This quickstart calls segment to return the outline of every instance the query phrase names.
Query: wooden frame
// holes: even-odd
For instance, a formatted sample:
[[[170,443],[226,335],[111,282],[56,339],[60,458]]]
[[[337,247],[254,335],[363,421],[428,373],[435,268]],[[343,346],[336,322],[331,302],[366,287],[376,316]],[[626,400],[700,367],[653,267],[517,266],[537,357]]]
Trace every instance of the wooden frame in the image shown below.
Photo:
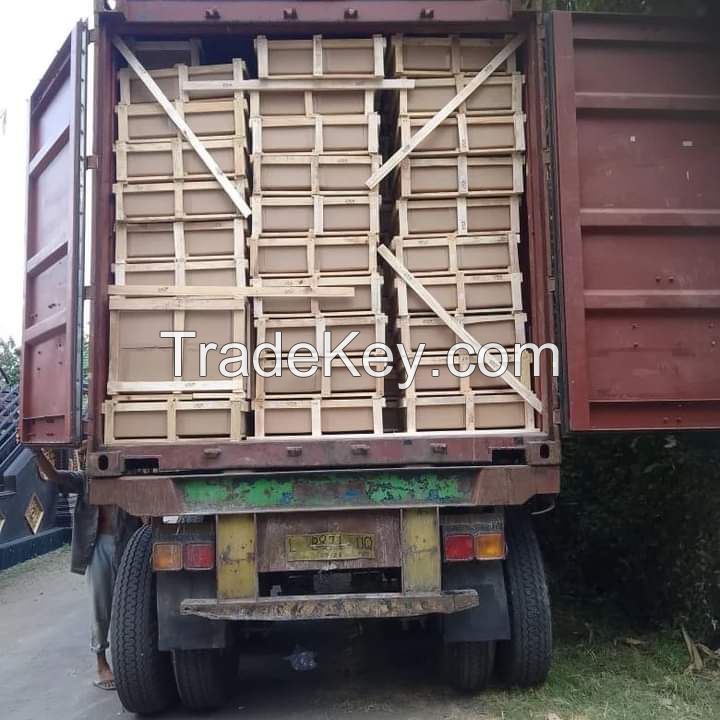
[[[398,259],[411,273],[419,273],[426,277],[435,274],[455,273],[463,271],[469,273],[506,272],[515,273],[520,272],[518,249],[520,239],[518,234],[512,233],[458,236],[453,234],[437,236],[396,236],[391,243],[391,248]]]
[[[374,112],[363,115],[317,115],[313,117],[301,116],[256,116],[250,118],[253,153],[268,156],[271,152],[286,155],[312,154],[323,155],[336,154],[346,156],[355,155],[379,154],[379,141],[380,115]],[[341,143],[334,137],[342,127],[363,129],[365,133],[365,142],[347,148],[347,139]],[[272,143],[266,140],[272,134]],[[275,140],[276,136],[285,140]],[[294,136],[291,143],[289,135]]]
[[[359,335],[344,348],[348,356],[362,355],[368,345],[375,343],[386,343],[387,316],[382,314],[368,315],[287,317],[257,316],[253,319],[256,330],[256,346],[266,342],[274,342],[274,332],[281,332],[283,336],[281,352],[286,354],[297,342],[308,342],[316,348],[319,355],[323,355],[323,335],[325,331],[331,333],[331,346],[336,346],[350,331],[359,331]]]
[[[461,37],[457,35],[434,36],[409,36],[398,34],[391,36],[390,49],[393,76],[418,77],[462,74],[479,72],[506,44],[508,39],[492,38]],[[496,72],[501,73],[511,73],[516,71],[516,54],[511,54],[501,65]]]
[[[334,195],[369,194],[365,183],[367,176],[379,168],[381,163],[381,155],[296,155],[254,154],[252,158],[253,176],[253,193],[266,196],[311,195]]]
[[[377,248],[379,240],[378,235],[364,235],[347,237],[339,236],[319,236],[312,235],[303,237],[253,238],[249,239],[250,274],[255,277],[288,277],[309,276],[321,273],[331,274],[335,276],[350,275],[363,275],[377,272]]]
[[[308,89],[285,90],[268,93],[257,90],[248,90],[251,118],[260,117],[267,119],[273,117],[290,117],[297,116],[314,117],[318,115],[325,116],[369,115],[375,113],[375,90],[371,89],[348,90],[340,94],[344,97],[339,99],[340,105],[332,104],[328,97],[332,100],[333,93],[328,93],[318,89],[314,90]],[[309,85],[309,81],[304,81],[304,85]]]
[[[246,125],[246,105],[244,99],[220,99],[216,100],[194,100],[187,102],[177,100],[172,104],[179,115],[203,142],[207,139],[233,137],[238,138],[247,136]],[[150,102],[137,104],[116,106],[118,142],[141,143],[175,139],[182,140],[183,136],[167,117],[166,113],[159,104]],[[140,130],[140,124],[147,128]]]
[[[224,441],[240,441],[246,437],[247,415],[250,404],[238,394],[228,394],[190,393],[171,395],[124,395],[109,399],[103,403],[104,424],[104,440],[106,445],[143,445],[161,443]],[[164,433],[133,437],[116,437],[119,417],[125,413],[129,414],[135,428],[139,425],[143,414],[151,413],[164,418]],[[187,414],[196,414],[198,424],[204,428],[204,434],[185,434],[184,427],[190,419]],[[226,419],[221,424],[227,426],[227,432],[208,432],[213,429],[210,414]]]
[[[222,220],[231,219],[238,216],[239,212],[236,206],[214,179],[210,181],[175,181],[168,183],[117,183],[113,185],[116,201],[116,219],[120,221],[141,223],[162,222],[181,220]],[[154,194],[158,202],[157,210],[143,214],[132,211],[128,216],[128,203],[139,196],[148,199]],[[188,194],[210,193],[217,212],[194,212],[194,202],[188,202]],[[229,181],[241,198],[247,190],[247,178]]]
[[[286,298],[272,298],[254,297],[253,302],[253,309],[255,316],[271,315],[275,317],[290,317],[300,315],[324,315],[328,317],[361,315],[362,314],[380,314],[382,310],[382,295],[383,277],[379,274],[375,273],[371,275],[357,276],[332,276],[320,275],[304,278],[251,278],[251,287],[271,290],[275,288],[306,288],[310,291],[323,288],[336,287],[354,288],[354,295],[350,298],[341,298],[310,296],[303,298],[290,295]]]
[[[136,58],[127,46],[119,37],[115,37],[112,42],[149,93],[161,106],[170,120],[178,129],[183,138],[189,142],[200,159],[205,165],[235,207],[246,217],[250,214],[250,210],[243,196],[223,172],[214,159],[191,129],[153,78]],[[233,62],[233,73],[238,67],[242,70],[242,64]]]
[[[242,287],[246,285],[246,276],[247,262],[241,258],[233,258],[205,260],[191,260],[185,258],[176,260],[168,260],[157,262],[114,262],[112,269],[115,274],[115,285],[132,287],[143,286],[158,286],[191,287],[195,286]],[[218,272],[222,277],[224,282],[196,282],[198,274]]]
[[[201,64],[202,43],[199,38],[191,38],[187,40],[137,40],[129,39],[126,43],[146,68],[152,70],[172,67],[178,64],[183,64],[191,66],[196,66]],[[157,55],[157,59],[153,59],[153,55]]]
[[[198,159],[191,145],[176,139],[153,142],[133,143],[118,142],[115,147],[116,163],[116,181],[121,182],[137,182],[144,183],[156,181],[165,182],[176,180],[197,180],[212,179],[212,175]],[[246,137],[222,139],[204,139],[203,144],[216,161],[227,177],[237,179],[248,176],[247,150]],[[149,167],[153,167],[153,173],[134,172],[132,167],[135,159],[144,157]],[[157,171],[164,168],[165,172]]]
[[[522,91],[524,76],[518,72],[510,75],[492,75],[466,99],[448,114],[460,113],[470,116],[498,116],[522,111]],[[425,97],[434,89],[445,90],[445,94],[455,97],[469,85],[474,76],[461,74],[449,77],[417,79],[413,89],[400,89],[397,94],[397,116],[433,118],[448,107],[450,98],[447,103],[418,108],[416,102],[419,97]],[[498,105],[499,96],[503,97]],[[444,121],[446,114],[440,122]]]
[[[426,200],[410,198],[399,198],[396,202],[396,233],[401,236],[452,233],[459,235],[474,235],[480,233],[520,233],[519,197],[515,196],[484,198],[468,198],[460,196],[455,198]],[[436,217],[431,223],[436,223],[436,227],[420,227],[419,215],[412,216],[425,211],[435,211]],[[503,215],[497,218],[497,222],[480,224],[490,218],[489,208],[499,209]],[[452,209],[452,213],[442,212]]]
[[[212,379],[203,378],[193,379],[174,378],[172,374],[172,363],[173,351],[172,340],[167,340],[167,347],[160,344],[163,339],[158,336],[158,349],[167,351],[169,361],[168,366],[169,373],[167,379],[143,380],[128,380],[121,377],[120,362],[121,313],[130,312],[145,313],[172,312],[172,327],[162,328],[167,331],[186,331],[186,312],[191,311],[210,311],[229,312],[232,325],[231,341],[247,345],[249,341],[249,317],[244,299],[181,297],[120,297],[111,295],[109,299],[109,355],[107,393],[111,395],[130,392],[134,393],[232,391],[243,395],[247,393],[247,378],[240,376],[234,378]]]
[[[419,277],[423,285],[443,306],[447,310],[465,315],[469,313],[489,313],[496,314],[522,311],[521,273],[496,274],[471,274],[460,271],[451,275],[436,275],[428,277]],[[396,277],[394,283],[398,315],[425,315],[433,312],[427,306],[401,278]]]
[[[400,341],[408,353],[417,351],[420,337],[431,339],[426,344],[425,351],[429,353],[444,353],[454,344],[463,341],[439,317],[411,315],[395,317],[395,328]],[[476,340],[482,344],[498,342],[508,349],[512,349],[515,344],[525,342],[525,326],[527,318],[524,313],[501,315],[464,315],[453,312],[452,317],[470,332]]]
[[[510,194],[521,195],[524,190],[524,160],[521,152],[505,156],[481,157],[472,157],[462,154],[446,158],[404,158],[395,176],[396,194],[401,197],[428,198],[445,198],[460,195],[468,197],[491,197]]]
[[[362,357],[352,357],[348,360],[359,372],[366,387],[373,389],[347,390],[347,378],[350,374],[343,361],[337,358],[331,361],[332,372],[327,377],[323,373],[323,362],[322,357],[315,362],[308,358],[304,361],[298,356],[295,361],[295,366],[304,369],[314,366],[319,368],[310,378],[298,378],[289,373],[287,356],[283,356],[280,361],[283,377],[283,388],[287,387],[285,375],[289,375],[293,390],[278,392],[276,383],[278,379],[274,377],[267,378],[259,374],[254,375],[254,385],[253,396],[255,400],[296,399],[318,397],[339,399],[355,397],[384,397],[384,377],[374,377],[364,373]],[[261,359],[262,368],[268,371],[274,367],[274,359]],[[384,368],[378,360],[370,362],[378,372]]]
[[[268,197],[255,195],[251,196],[252,218],[252,238],[280,236],[285,237],[296,235],[341,235],[345,236],[363,233],[377,235],[380,231],[380,198],[377,193],[354,196],[331,196],[323,195],[288,197]],[[288,217],[287,208],[301,208],[308,207],[307,220],[312,212],[311,225],[300,227],[299,223],[294,227],[281,228],[276,226],[266,228],[266,219],[263,212],[269,208],[285,208],[284,218]],[[353,227],[334,225],[327,222],[327,208],[347,207],[366,207],[365,220],[362,226]]]
[[[186,223],[181,221],[169,223],[153,223],[145,224],[117,222],[115,233],[115,264],[125,263],[200,260],[234,259],[241,262],[245,256],[245,221],[239,217],[231,220]],[[148,244],[147,251],[139,251],[137,245]],[[212,243],[208,240],[212,237],[218,238]],[[207,252],[211,247],[217,252]]]
[[[219,88],[214,91],[201,91],[189,90],[184,86],[189,80],[240,81],[246,77],[247,72],[244,61],[237,57],[227,64],[190,66],[182,64],[177,64],[171,68],[146,71],[158,85],[170,101],[180,100],[185,101],[200,98],[232,98],[241,99],[242,91],[231,88]],[[130,68],[120,68],[117,73],[120,90],[120,103],[126,105],[153,102],[153,98],[144,87],[143,83]]]
[[[500,377],[489,377],[475,369],[471,374],[461,377],[450,374],[447,363],[448,359],[447,353],[430,355],[425,354],[420,358],[418,367],[412,383],[402,391],[405,398],[437,396],[444,396],[458,393],[463,394],[482,392],[502,393],[509,391],[506,382]],[[521,359],[521,382],[528,387],[531,387],[531,366],[529,353],[525,353]],[[468,353],[461,351],[454,355],[454,366],[458,372],[466,372],[470,367],[471,359]],[[403,382],[408,378],[402,365],[399,369],[399,379]],[[509,367],[514,367],[514,353],[508,353]],[[426,372],[431,374],[430,380],[426,383],[423,377]],[[418,378],[423,385],[418,389]],[[414,357],[410,356],[410,362],[414,362]],[[445,387],[438,387],[445,382]],[[438,375],[431,375],[434,371]]]
[[[311,398],[287,400],[271,399],[258,400],[254,401],[255,436],[260,438],[270,436],[274,437],[306,435],[315,437],[328,435],[383,434],[382,410],[385,406],[385,399],[381,397],[367,397],[343,399],[315,397]],[[284,428],[291,427],[293,421],[309,430],[298,433],[273,432],[270,428],[276,424]],[[326,423],[333,428],[342,428],[331,432],[323,431]],[[363,423],[363,411],[367,422]]]
[[[400,407],[405,409],[406,431],[410,433],[445,431],[457,431],[474,432],[478,430],[505,430],[516,429],[520,432],[536,430],[533,408],[516,393],[512,392],[501,393],[481,392],[435,396],[424,396],[406,397],[400,401]],[[501,424],[483,423],[478,427],[477,417],[478,408],[493,405],[511,405],[518,422],[510,424]],[[439,425],[443,423],[444,427],[435,426],[418,429],[418,410],[430,406],[433,410],[431,415]],[[462,421],[453,423],[457,418],[443,420],[442,411],[451,412],[459,406]]]
[[[462,153],[469,156],[502,155],[525,150],[525,136],[524,132],[525,116],[521,111],[506,115],[494,116],[469,116],[461,112],[443,121],[425,140],[412,150],[410,158],[429,157],[445,157],[449,155]],[[399,116],[397,120],[398,131],[397,146],[406,146],[413,136],[426,122],[425,118],[417,117]],[[507,136],[507,141],[501,143],[498,134]]]
[[[384,36],[378,34],[368,38],[349,38],[335,39],[315,35],[310,39],[288,40],[268,40],[265,35],[255,37],[255,45],[258,67],[258,78],[343,78],[384,77],[384,58],[386,42]],[[368,67],[368,71],[333,71],[331,67],[333,63],[333,56],[346,54],[351,57],[342,58],[341,65],[356,65],[364,60]],[[287,65],[292,68],[292,72],[276,72],[273,68],[279,61],[281,68]],[[279,56],[284,53],[291,55],[284,63]]]

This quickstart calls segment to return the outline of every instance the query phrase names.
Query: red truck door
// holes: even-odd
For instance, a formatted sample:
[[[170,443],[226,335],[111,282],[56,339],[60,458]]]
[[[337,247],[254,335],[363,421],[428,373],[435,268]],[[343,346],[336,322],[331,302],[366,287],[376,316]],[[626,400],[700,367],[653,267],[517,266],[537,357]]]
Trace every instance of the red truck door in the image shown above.
[[[563,349],[565,356],[565,418],[569,430],[720,428],[720,123],[720,36],[706,24],[645,17],[609,17],[555,12],[551,17],[549,42],[556,173],[556,228],[559,236]]]
[[[82,342],[83,245],[85,217],[85,123],[87,44],[87,23],[79,22],[70,34],[41,79],[30,99],[29,144],[27,180],[26,252],[21,379],[20,440],[29,445],[75,445],[81,438],[81,364]]]

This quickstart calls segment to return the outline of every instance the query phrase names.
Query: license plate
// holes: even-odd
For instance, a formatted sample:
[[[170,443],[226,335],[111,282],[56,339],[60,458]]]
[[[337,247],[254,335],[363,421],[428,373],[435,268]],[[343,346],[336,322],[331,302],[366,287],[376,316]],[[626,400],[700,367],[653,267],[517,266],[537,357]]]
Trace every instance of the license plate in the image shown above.
[[[324,532],[317,533],[286,536],[286,553],[288,561],[338,560],[375,559],[375,534],[361,533]]]

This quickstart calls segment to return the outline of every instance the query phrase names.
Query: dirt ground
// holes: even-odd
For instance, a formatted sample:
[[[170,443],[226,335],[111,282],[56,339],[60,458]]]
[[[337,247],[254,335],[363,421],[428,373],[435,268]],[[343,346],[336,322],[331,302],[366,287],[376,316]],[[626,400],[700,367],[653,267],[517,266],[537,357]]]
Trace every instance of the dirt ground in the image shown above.
[[[496,688],[475,697],[462,696],[445,686],[438,675],[431,644],[421,632],[402,632],[398,625],[386,623],[359,636],[354,628],[323,634],[304,646],[318,651],[316,671],[296,673],[284,657],[298,638],[281,638],[269,654],[265,645],[242,660],[235,695],[223,710],[211,716],[219,720],[488,720],[708,720],[720,718],[720,673],[714,668],[702,675],[687,674],[687,652],[675,631],[628,638],[629,629],[602,618],[597,611],[580,616],[562,606],[556,608],[556,647],[554,667],[548,682],[542,689],[524,692]],[[124,712],[115,694],[92,687],[94,659],[89,648],[85,579],[69,573],[69,553],[66,548],[0,573],[0,720],[112,720],[130,716]],[[198,718],[177,708],[162,717],[171,720]]]

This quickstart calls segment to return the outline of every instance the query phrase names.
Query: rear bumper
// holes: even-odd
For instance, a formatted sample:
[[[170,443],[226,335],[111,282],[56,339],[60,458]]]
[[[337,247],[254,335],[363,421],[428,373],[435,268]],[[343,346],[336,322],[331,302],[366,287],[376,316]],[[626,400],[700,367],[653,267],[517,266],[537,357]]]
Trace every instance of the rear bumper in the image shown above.
[[[182,615],[197,616],[213,620],[294,621],[301,620],[411,617],[432,614],[451,614],[479,606],[478,593],[474,590],[459,590],[449,592],[427,593],[387,593],[356,595],[327,595],[270,597],[251,599],[223,600],[207,599],[187,599],[182,601],[180,611]]]

